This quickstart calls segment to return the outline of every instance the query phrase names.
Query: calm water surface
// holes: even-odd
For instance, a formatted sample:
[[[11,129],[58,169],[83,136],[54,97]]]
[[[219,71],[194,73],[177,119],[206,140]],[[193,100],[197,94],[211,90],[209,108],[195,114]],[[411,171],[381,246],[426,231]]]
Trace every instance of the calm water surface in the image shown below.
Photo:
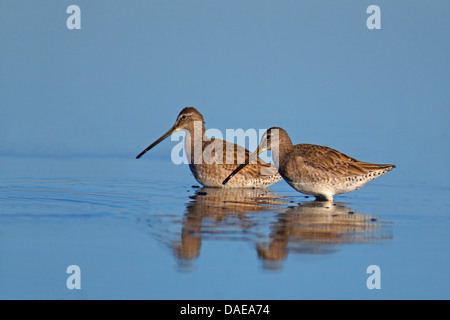
[[[416,186],[399,182],[394,171],[355,192],[337,197],[332,205],[319,204],[291,189],[283,180],[268,189],[226,191],[199,187],[187,167],[174,165],[165,159],[144,159],[72,158],[66,159],[2,157],[2,177],[0,181],[0,298],[51,299],[258,299],[351,298],[376,299],[411,298],[449,298],[449,194],[449,189],[442,186]],[[73,263],[81,268],[81,290],[68,290],[66,286],[66,268]],[[381,290],[368,290],[366,268],[374,264],[381,268]]]

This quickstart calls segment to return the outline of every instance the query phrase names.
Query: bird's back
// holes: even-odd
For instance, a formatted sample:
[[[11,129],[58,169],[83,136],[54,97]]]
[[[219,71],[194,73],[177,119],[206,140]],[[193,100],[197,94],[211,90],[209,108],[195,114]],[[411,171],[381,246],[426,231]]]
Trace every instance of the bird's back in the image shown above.
[[[291,151],[280,160],[280,166],[279,170],[281,174],[289,184],[299,191],[307,194],[311,194],[315,195],[323,193],[327,193],[331,195],[349,192],[358,189],[368,182],[378,177],[395,168],[395,165],[387,164],[377,164],[360,161],[331,148],[323,146],[308,144],[300,144],[293,147]]]
[[[214,138],[203,142],[202,151],[202,159],[201,163],[189,165],[191,170],[198,182],[207,187],[223,187],[222,182],[242,163],[249,157],[250,153],[246,148],[230,142]],[[227,185],[227,187],[267,187],[277,182],[282,179],[276,167],[264,161],[258,157],[255,163],[250,163],[239,172]]]

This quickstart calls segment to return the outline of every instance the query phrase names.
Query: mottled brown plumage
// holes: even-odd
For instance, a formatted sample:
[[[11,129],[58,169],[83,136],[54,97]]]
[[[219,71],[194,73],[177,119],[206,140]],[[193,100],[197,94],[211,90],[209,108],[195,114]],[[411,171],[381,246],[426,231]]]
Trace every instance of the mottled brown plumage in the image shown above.
[[[289,185],[298,191],[310,195],[314,195],[319,200],[333,200],[334,195],[350,192],[360,188],[368,182],[378,177],[395,168],[395,165],[387,164],[376,164],[359,161],[336,150],[323,146],[308,144],[299,144],[294,146],[285,130],[278,127],[274,127],[269,129],[263,137],[257,151],[248,157],[250,161],[259,154],[267,150],[272,150],[272,157],[275,165],[281,175]],[[226,184],[237,173],[243,168],[245,168],[245,164],[238,167],[224,182]]]
[[[210,139],[205,136],[204,118],[199,111],[192,107],[186,107],[180,113],[177,118],[176,122],[172,128],[138,155],[138,158],[176,131],[186,130],[185,145],[185,149],[188,160],[189,166],[196,180],[205,187],[225,187],[222,183],[225,178],[236,169],[237,166],[250,156],[250,152],[243,147],[229,142],[214,138]],[[226,187],[267,187],[277,182],[282,179],[276,168],[272,165],[258,158],[250,164],[234,178],[237,178]]]

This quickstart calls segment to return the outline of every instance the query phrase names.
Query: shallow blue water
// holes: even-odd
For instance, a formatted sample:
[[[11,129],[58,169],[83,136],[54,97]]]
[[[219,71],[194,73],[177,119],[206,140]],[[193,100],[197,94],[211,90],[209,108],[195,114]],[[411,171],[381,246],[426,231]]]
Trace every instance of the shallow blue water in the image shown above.
[[[361,190],[337,197],[333,206],[324,208],[314,205],[312,200],[294,191],[283,180],[267,190],[228,191],[200,188],[185,165],[175,166],[170,161],[149,159],[69,158],[65,159],[1,157],[4,175],[0,180],[0,298],[127,299],[258,299],[348,298],[379,299],[404,298],[449,298],[448,275],[450,244],[448,233],[450,222],[449,188],[428,186],[418,187],[398,182],[395,171],[368,184]],[[81,290],[68,290],[66,267],[74,264],[81,268]],[[368,290],[366,268],[371,265],[379,265],[381,272],[381,289]]]
[[[81,29],[67,29],[68,3],[57,1],[0,1],[0,170],[0,298],[52,298],[79,299],[124,298],[168,299],[437,298],[449,299],[450,213],[449,91],[450,75],[448,29],[449,1],[377,1],[381,14],[381,29],[367,29],[369,3],[358,1],[134,1],[79,1]],[[265,191],[227,192],[199,188],[186,165],[174,166],[169,155],[177,141],[166,140],[139,161],[134,156],[171,127],[184,106],[194,106],[204,115],[206,129],[216,129],[225,134],[227,129],[265,129],[279,125],[288,132],[293,142],[326,145],[363,161],[396,164],[397,168],[358,191],[336,197],[336,206],[319,207],[281,181]],[[81,267],[81,290],[69,290],[66,285],[69,265]],[[379,265],[381,289],[368,290],[366,283],[369,265]]]

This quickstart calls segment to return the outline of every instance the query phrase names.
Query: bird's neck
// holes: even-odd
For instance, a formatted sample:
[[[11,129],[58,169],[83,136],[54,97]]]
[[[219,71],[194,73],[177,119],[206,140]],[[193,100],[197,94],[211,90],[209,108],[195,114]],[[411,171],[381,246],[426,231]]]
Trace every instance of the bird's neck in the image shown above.
[[[188,129],[186,130],[185,143],[185,150],[189,164],[197,164],[202,163],[203,159],[202,158],[203,147],[203,143],[205,135],[205,129],[204,124],[200,121],[195,121],[193,125]]]
[[[277,148],[273,148],[272,151],[272,159],[274,163],[275,166],[279,169],[283,164],[283,159],[286,159],[286,155],[292,150],[293,146],[293,145],[290,139],[287,141],[280,141],[279,145]]]

